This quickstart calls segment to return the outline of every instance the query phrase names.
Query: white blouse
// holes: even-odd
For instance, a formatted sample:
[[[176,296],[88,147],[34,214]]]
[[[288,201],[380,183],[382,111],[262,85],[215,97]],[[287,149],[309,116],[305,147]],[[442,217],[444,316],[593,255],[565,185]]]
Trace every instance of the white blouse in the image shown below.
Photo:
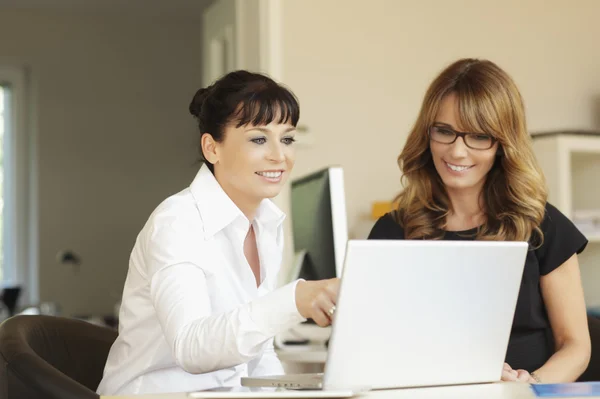
[[[261,282],[259,287],[243,252],[244,241],[250,226],[249,221],[225,193],[208,168],[203,165],[190,187],[166,199],[152,214],[138,236],[131,254],[119,317],[119,334],[110,351],[98,392],[102,395],[185,392],[228,386],[240,386],[240,377],[279,374],[284,372],[273,348],[273,336],[304,320],[297,310],[295,299],[297,281],[275,290],[283,249],[283,221],[285,216],[269,199],[262,200],[252,225],[255,230],[259,257]]]

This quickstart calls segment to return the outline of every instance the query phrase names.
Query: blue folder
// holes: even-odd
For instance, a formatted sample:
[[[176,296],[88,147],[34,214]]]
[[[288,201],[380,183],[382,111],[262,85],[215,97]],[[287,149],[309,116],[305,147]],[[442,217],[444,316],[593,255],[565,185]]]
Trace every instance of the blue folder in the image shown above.
[[[557,398],[564,397],[577,397],[600,396],[600,382],[578,382],[574,383],[552,384],[532,384],[531,387],[537,397]]]

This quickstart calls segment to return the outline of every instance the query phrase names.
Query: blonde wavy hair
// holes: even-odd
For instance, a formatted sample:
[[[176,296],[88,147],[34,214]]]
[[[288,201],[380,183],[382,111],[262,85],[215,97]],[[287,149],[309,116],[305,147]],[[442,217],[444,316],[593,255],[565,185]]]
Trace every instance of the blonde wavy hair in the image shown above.
[[[398,164],[403,173],[402,180],[404,188],[396,199],[398,207],[393,216],[404,229],[406,239],[439,239],[443,237],[447,217],[451,209],[451,203],[444,185],[434,166],[429,145],[428,129],[434,123],[442,98],[453,92],[458,100],[459,126],[467,131],[485,133],[497,138],[499,145],[496,160],[486,179],[482,193],[486,221],[477,231],[476,240],[518,241],[536,240],[538,246],[544,241],[540,226],[545,214],[547,195],[545,179],[532,150],[531,139],[527,130],[523,102],[519,91],[510,76],[495,64],[487,60],[461,59],[448,66],[432,83],[427,91],[417,120],[398,159]]]

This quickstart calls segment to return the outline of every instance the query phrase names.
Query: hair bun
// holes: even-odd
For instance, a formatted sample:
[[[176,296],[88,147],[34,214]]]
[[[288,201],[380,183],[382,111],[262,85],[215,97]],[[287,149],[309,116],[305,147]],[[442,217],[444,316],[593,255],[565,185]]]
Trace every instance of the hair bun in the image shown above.
[[[189,112],[197,118],[199,118],[203,105],[207,98],[210,92],[210,87],[206,88],[202,88],[197,91],[194,96],[189,106]]]

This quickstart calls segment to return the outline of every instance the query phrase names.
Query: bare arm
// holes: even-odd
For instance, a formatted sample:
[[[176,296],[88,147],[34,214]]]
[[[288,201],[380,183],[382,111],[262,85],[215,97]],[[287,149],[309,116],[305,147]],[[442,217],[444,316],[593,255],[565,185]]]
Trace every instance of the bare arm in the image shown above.
[[[575,254],[559,267],[540,279],[541,290],[548,314],[555,342],[555,354],[540,368],[534,372],[542,382],[573,382],[584,372],[588,365],[591,352],[591,346],[579,266],[577,254]]]

